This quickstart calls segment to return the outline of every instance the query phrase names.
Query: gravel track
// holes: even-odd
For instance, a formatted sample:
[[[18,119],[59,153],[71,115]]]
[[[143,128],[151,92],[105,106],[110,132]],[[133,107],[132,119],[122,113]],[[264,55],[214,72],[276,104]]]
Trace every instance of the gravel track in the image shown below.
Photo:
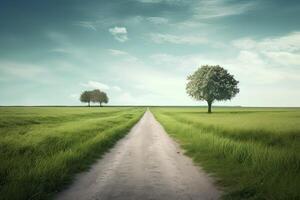
[[[57,200],[106,200],[110,199],[117,200],[187,200],[193,199],[198,200],[206,200],[219,199],[221,192],[214,186],[212,178],[207,175],[201,168],[194,165],[191,159],[184,155],[178,144],[171,139],[157,121],[148,109],[144,115],[125,138],[121,140],[95,164],[91,168],[89,171],[79,174],[71,186],[57,195]]]

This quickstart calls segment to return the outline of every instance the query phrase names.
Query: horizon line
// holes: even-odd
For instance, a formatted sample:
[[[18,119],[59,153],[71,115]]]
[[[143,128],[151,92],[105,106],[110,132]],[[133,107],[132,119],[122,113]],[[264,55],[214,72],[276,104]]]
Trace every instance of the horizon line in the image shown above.
[[[204,105],[107,105],[102,107],[201,107],[205,108],[208,106]],[[0,107],[87,107],[89,106],[83,105],[0,105]],[[229,106],[231,105],[215,105],[212,107],[230,107],[249,108],[300,108],[300,106],[249,106],[235,105]],[[99,107],[101,106],[96,105],[92,105],[89,107]]]

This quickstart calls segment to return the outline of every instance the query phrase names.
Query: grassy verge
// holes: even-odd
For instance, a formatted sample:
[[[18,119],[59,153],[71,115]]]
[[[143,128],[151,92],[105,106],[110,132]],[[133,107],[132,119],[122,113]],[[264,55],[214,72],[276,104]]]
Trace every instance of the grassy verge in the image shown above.
[[[146,109],[140,108],[36,108],[0,108],[1,115],[0,120],[0,199],[48,199],[52,197],[55,192],[61,189],[71,181],[74,174],[86,169],[109,148],[119,139],[124,136],[139,119]]]
[[[180,108],[153,108],[152,110],[155,116],[162,124],[168,133],[181,143],[182,147],[187,150],[187,154],[193,158],[196,163],[200,164],[208,172],[212,173],[216,177],[218,185],[222,186],[225,193],[223,199],[300,199],[299,184],[300,186],[300,126],[299,122],[300,110],[294,109],[269,109],[221,108],[211,115],[205,113],[205,110],[193,108],[188,109]]]

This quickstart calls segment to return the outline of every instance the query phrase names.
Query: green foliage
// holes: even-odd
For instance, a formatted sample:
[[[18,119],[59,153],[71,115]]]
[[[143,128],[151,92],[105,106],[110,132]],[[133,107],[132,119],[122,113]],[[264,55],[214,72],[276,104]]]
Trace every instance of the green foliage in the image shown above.
[[[99,90],[100,89],[94,89],[96,90],[89,91],[85,91],[81,94],[80,99],[80,101],[84,103],[88,103],[88,106],[90,106],[90,102],[97,103],[99,103],[101,107],[102,105],[102,103],[108,103],[109,99],[106,93]]]
[[[119,139],[124,136],[139,119],[145,110],[144,108],[105,108],[101,109],[71,108],[0,108],[0,185],[0,200],[47,199],[51,198],[53,194],[71,181],[75,173],[85,170],[98,158]]]
[[[96,102],[100,104],[101,107],[102,105],[102,103],[108,103],[109,100],[106,93],[101,91],[97,89],[92,91],[91,90],[92,96],[92,102],[96,103]]]
[[[99,102],[103,103],[106,103],[106,105],[109,101],[109,99],[106,93],[104,92],[101,93],[101,99],[100,97],[101,101]]]
[[[237,86],[239,82],[234,79],[233,75],[229,74],[226,70],[219,66],[211,66],[205,65],[200,68],[196,71],[192,75],[188,76],[188,81],[186,88],[187,93],[192,97],[197,100],[203,100],[207,101],[209,108],[210,113],[211,105],[216,99],[218,101],[223,100],[227,100],[233,98],[239,91]]]
[[[300,109],[256,108],[218,108],[214,115],[205,115],[204,109],[188,108],[154,108],[152,110],[156,117],[162,124],[170,135],[176,139],[193,159],[198,163],[208,172],[215,176],[218,184],[222,187],[225,192],[223,199],[300,199],[299,187],[300,183],[300,127],[299,123]]]
[[[89,107],[90,105],[91,100],[92,102],[92,92],[90,91],[85,91],[81,94],[80,99],[80,101],[83,103],[88,103]]]

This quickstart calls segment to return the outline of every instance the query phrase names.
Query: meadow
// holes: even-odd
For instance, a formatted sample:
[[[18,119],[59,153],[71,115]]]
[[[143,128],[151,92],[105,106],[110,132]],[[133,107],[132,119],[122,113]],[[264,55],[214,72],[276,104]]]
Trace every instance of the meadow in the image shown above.
[[[71,182],[75,173],[85,170],[119,139],[123,137],[140,118],[146,109],[142,108],[101,108],[97,107],[89,108],[77,107],[79,108],[57,107],[1,107],[0,114],[0,199],[47,199],[52,198],[55,192],[64,188],[64,186]]]
[[[199,164],[216,179],[216,183],[224,192],[223,199],[300,199],[300,116],[300,109],[296,108],[224,108],[218,107],[213,109],[214,113],[208,115],[206,108],[170,108],[159,107],[151,109],[157,119],[171,136],[186,150],[186,154],[193,158],[194,162]]]

